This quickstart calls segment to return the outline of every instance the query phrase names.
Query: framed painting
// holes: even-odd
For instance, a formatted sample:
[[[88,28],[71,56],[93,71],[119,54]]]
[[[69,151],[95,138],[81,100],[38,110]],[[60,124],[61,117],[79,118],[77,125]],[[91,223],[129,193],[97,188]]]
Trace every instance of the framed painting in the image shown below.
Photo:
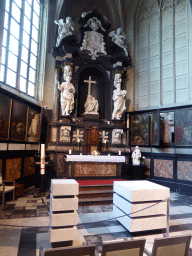
[[[39,109],[39,111],[33,108],[29,107],[28,111],[28,115],[27,134],[26,141],[29,142],[39,143],[40,138],[41,122],[41,113]]]
[[[26,139],[26,135],[27,117],[28,107],[27,105],[16,100],[13,100],[12,105],[12,111],[10,129],[10,139],[13,140],[25,141]]]
[[[160,144],[160,140],[159,125],[160,116],[159,115],[159,110],[157,110],[153,112],[150,115],[150,144],[153,146],[158,146]]]
[[[131,145],[136,146],[136,145],[141,146],[149,146],[149,113],[135,114],[131,115],[130,113],[130,125],[131,141]]]
[[[185,109],[181,110],[175,111],[175,142],[176,146],[192,146],[192,109]]]
[[[10,121],[11,113],[12,99],[5,95],[1,93],[0,94],[0,139],[8,140],[9,139],[9,135]]]

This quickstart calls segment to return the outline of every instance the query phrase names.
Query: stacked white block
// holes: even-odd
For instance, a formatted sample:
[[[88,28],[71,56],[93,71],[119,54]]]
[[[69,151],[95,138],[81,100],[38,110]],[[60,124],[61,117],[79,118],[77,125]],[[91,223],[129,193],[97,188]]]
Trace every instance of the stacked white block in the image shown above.
[[[77,196],[79,193],[79,184],[73,179],[51,179],[50,208],[50,243],[71,241],[77,239],[77,228],[76,226],[78,222],[78,216],[77,212],[78,208],[78,200]]]
[[[113,197],[113,213],[114,217],[124,216],[117,219],[125,228],[131,232],[135,232],[166,228],[167,220],[167,202],[165,202],[166,198],[170,198],[170,189],[164,186],[148,181],[142,181],[115,181],[113,185],[114,194]],[[127,216],[131,213],[134,213],[129,216]]]

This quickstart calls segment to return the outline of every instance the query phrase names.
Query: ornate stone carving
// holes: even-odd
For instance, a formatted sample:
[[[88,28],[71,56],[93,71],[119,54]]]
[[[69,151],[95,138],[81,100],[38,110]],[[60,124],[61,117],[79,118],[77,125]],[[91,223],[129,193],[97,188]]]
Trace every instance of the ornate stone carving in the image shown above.
[[[64,81],[61,85],[59,81],[57,81],[58,87],[58,88],[61,92],[61,105],[62,115],[68,116],[73,111],[74,105],[74,99],[75,89],[72,83],[70,82],[72,78],[72,68],[70,65],[66,65],[64,68],[63,79],[64,77]]]
[[[78,142],[79,140],[79,142],[82,141],[83,141],[84,131],[82,130],[77,129],[77,130],[73,132],[73,137],[72,141],[74,141]]]
[[[55,24],[59,25],[58,26],[58,34],[56,46],[57,47],[59,46],[63,38],[65,38],[65,37],[73,34],[74,29],[72,21],[72,18],[71,17],[67,17],[66,19],[66,23],[65,24],[64,19],[56,20],[55,19]]]
[[[96,57],[99,57],[98,52],[99,54],[99,52],[104,54],[107,55],[105,48],[104,36],[96,31],[85,31],[84,36],[83,42],[81,48],[80,46],[80,51],[87,50],[91,52],[89,54],[93,60],[96,60]]]
[[[122,114],[126,108],[125,105],[126,96],[127,92],[126,90],[121,90],[121,83],[122,79],[121,78],[121,74],[116,72],[114,82],[114,87],[116,88],[113,92],[114,109],[112,115],[112,119],[120,119],[122,115]]]
[[[112,37],[112,41],[120,47],[125,51],[125,55],[128,56],[128,53],[126,43],[126,39],[124,35],[123,34],[122,28],[119,28],[115,31],[113,31],[109,33],[109,36]]]
[[[113,129],[112,134],[112,144],[121,144],[121,138],[123,133],[123,129]]]
[[[100,138],[102,139],[102,143],[109,142],[109,132],[107,132],[103,130],[102,132],[99,132]]]
[[[60,131],[60,141],[63,142],[70,142],[70,137],[71,127],[69,126],[61,126]]]

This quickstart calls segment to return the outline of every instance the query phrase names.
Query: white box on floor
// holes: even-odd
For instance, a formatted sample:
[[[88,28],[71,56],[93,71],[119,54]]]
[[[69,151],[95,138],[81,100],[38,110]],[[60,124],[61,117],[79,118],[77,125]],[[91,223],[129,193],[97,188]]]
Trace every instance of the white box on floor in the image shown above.
[[[150,202],[144,203],[142,202],[132,203],[115,193],[113,195],[113,204],[115,205],[123,211],[127,213],[127,214],[132,213],[130,217],[150,216],[155,215],[166,215],[167,211],[166,208],[167,204],[164,200],[164,202],[156,203],[158,202]],[[150,207],[151,206],[153,207]],[[144,209],[145,208],[147,209]],[[142,210],[143,209],[145,210]]]
[[[53,197],[58,196],[68,196],[72,195],[72,196],[80,194],[79,193],[79,186],[78,182],[77,182],[73,179],[52,179],[51,182],[51,192]]]
[[[139,181],[114,181],[113,188],[114,192],[115,192],[126,199],[131,202],[140,202],[160,200],[164,200],[168,197],[170,196],[170,189],[166,187],[149,181],[143,180]]]
[[[126,213],[122,211],[118,208],[115,206],[113,206],[113,213],[114,217],[116,217],[123,216],[125,217],[122,217],[117,219],[125,228],[131,232],[135,232],[146,231],[150,230],[161,229],[166,228],[166,221],[167,219],[165,215],[159,216],[152,216],[141,218],[131,218],[127,216],[125,216],[123,215],[126,215]]]
[[[50,211],[53,212],[57,211],[57,212],[61,211],[78,210],[78,197],[76,196],[73,197],[75,198],[54,198],[51,192],[50,197]]]
[[[73,227],[71,228],[55,229],[51,229],[50,232],[50,242],[52,243],[57,242],[61,242],[75,240],[77,239],[77,227]]]
[[[140,181],[115,181],[113,186],[114,190],[113,201],[113,213],[114,217],[124,216],[117,220],[127,229],[131,232],[135,232],[152,230],[157,229],[162,229],[166,228],[167,218],[167,202],[165,202],[165,198],[170,198],[170,189],[166,187],[160,185],[149,181]]]
[[[50,214],[50,223],[52,227],[56,227],[69,226],[73,226],[78,224],[78,215],[76,211],[73,213],[64,213]]]

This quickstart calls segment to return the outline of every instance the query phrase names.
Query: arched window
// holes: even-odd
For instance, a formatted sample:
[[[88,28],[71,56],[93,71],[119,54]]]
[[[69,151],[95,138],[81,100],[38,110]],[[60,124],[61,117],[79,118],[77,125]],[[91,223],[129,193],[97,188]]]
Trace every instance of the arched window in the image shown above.
[[[165,105],[179,104],[183,103],[185,104],[191,100],[192,82],[190,79],[190,49],[191,45],[190,41],[191,21],[191,11],[187,0],[163,0],[159,1],[155,0],[150,1],[144,0],[138,8],[136,19],[136,57],[137,61],[136,72],[136,102],[139,108],[157,107]]]
[[[28,95],[28,96],[35,97],[36,89],[35,85],[36,83],[37,59],[39,44],[39,37],[40,19],[41,9],[40,0],[5,0],[5,7],[4,22],[3,37],[2,48],[1,61],[1,65],[0,82]]]

